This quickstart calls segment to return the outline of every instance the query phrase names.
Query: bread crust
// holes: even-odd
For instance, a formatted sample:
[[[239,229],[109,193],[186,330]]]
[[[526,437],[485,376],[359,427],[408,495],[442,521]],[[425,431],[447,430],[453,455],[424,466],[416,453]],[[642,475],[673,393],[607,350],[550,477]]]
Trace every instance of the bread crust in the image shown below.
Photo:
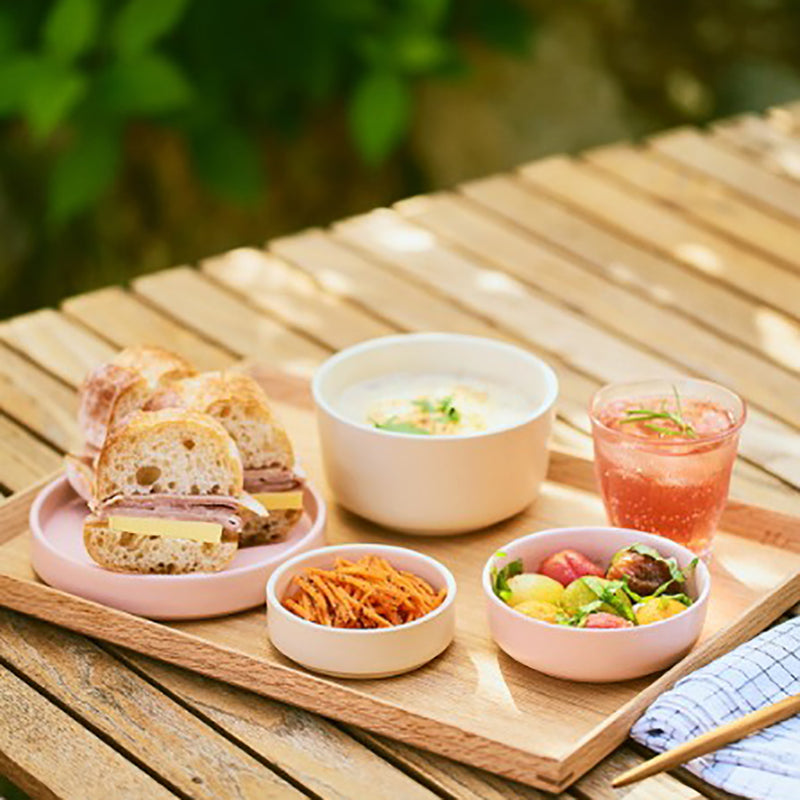
[[[269,517],[265,520],[249,520],[240,533],[240,545],[244,547],[268,544],[282,541],[300,520],[303,513],[301,509],[279,509],[269,511]]]
[[[275,415],[264,392],[255,380],[246,374],[235,372],[208,372],[176,381],[154,393],[145,408],[152,409],[175,407],[209,414],[223,425],[237,444],[245,470],[273,466],[279,466],[291,469],[295,464],[292,445],[284,427]],[[264,442],[259,448],[248,447],[244,441],[237,423],[242,417],[261,429]]]
[[[109,435],[100,453],[96,463],[94,484],[96,501],[100,503],[119,490],[110,475],[112,465],[127,458],[141,446],[146,447],[148,442],[155,441],[162,431],[178,432],[187,439],[201,437],[213,447],[219,460],[218,469],[229,474],[231,494],[243,493],[243,470],[238,451],[235,444],[223,426],[209,415],[178,409],[164,409],[159,411],[140,411],[129,418],[126,424],[113,430]]]
[[[90,447],[100,448],[110,430],[124,422],[126,416],[142,408],[154,391],[168,382],[196,374],[196,370],[182,357],[161,348],[150,346],[140,346],[123,349],[108,362],[98,366],[87,375],[79,390],[78,423],[85,440]]]

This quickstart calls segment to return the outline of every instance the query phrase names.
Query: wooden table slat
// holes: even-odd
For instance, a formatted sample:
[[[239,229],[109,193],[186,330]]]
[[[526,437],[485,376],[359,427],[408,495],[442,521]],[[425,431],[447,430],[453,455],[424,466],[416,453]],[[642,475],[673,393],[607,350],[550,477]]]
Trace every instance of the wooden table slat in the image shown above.
[[[760,167],[793,180],[800,180],[800,141],[797,137],[798,125],[791,113],[779,107],[763,118],[754,114],[745,114],[732,118],[726,119],[712,125],[713,139],[723,142],[755,159]]]
[[[89,727],[136,762],[145,764],[169,786],[193,798],[287,798],[304,796],[273,772],[237,747],[86,638],[7,610],[0,610],[0,659],[78,716],[82,724]],[[82,758],[66,741],[61,743],[78,763]]]
[[[0,484],[14,492],[21,491],[37,481],[41,477],[58,469],[61,465],[61,456],[56,450],[35,437],[21,426],[4,416],[0,415]]]
[[[111,798],[147,798],[151,800],[167,800],[175,795],[100,739],[80,723],[52,703],[0,664],[0,771],[33,797],[63,800],[107,800]]]
[[[713,280],[740,291],[751,298],[772,306],[792,317],[800,317],[800,278],[782,267],[756,255],[742,250],[727,240],[690,221],[662,204],[624,187],[597,169],[562,157],[553,157],[521,167],[519,174],[542,192],[585,214],[631,240]]]
[[[355,306],[344,302],[338,296],[325,291],[306,274],[279,258],[262,250],[251,248],[241,248],[200,263],[200,269],[208,276],[247,299],[259,308],[280,319],[282,323],[314,339],[327,348],[338,350],[367,339],[395,332],[393,328]]]
[[[430,800],[434,795],[429,791],[334,724],[314,714],[251,693],[114,646],[114,653],[161,686],[165,686],[194,712],[210,722],[234,742],[274,764],[313,793],[330,800],[345,800],[357,796],[386,800],[401,797],[411,800]]]
[[[314,368],[328,355],[328,351],[238,300],[190,267],[177,267],[159,273],[147,275],[133,282],[134,290],[166,315],[205,338],[221,344],[231,351],[255,358],[269,354],[272,366],[293,374],[310,375]]]
[[[507,176],[494,176],[459,187],[466,196],[495,210],[550,244],[580,261],[585,268],[595,270],[608,281],[638,295],[649,303],[686,317],[759,356],[791,370],[800,370],[800,348],[791,346],[800,340],[800,324],[790,317],[747,298],[632,243],[538,192],[536,187]]]
[[[79,438],[76,418],[77,406],[75,394],[61,382],[43,372],[16,352],[0,343],[0,410],[32,430],[61,451],[67,451]]]
[[[0,339],[35,360],[40,352],[46,352],[51,358],[53,375],[71,383],[79,382],[88,371],[113,355],[115,349],[103,341],[87,333],[83,327],[72,322],[52,309],[43,309],[0,323]]]
[[[655,149],[634,148],[623,145],[610,145],[581,154],[583,159],[620,180],[628,182],[637,189],[660,200],[684,215],[733,241],[739,246],[755,251],[793,272],[800,273],[800,240],[797,236],[797,224],[773,213],[766,212],[715,179],[702,175],[662,155]]]
[[[710,176],[740,193],[765,209],[796,222],[800,221],[800,185],[788,178],[768,171],[752,159],[728,146],[722,138],[716,140],[693,129],[683,128],[657,135],[648,140],[650,146],[662,154],[702,174]]]
[[[444,330],[496,338],[500,335],[494,326],[472,314],[468,314],[453,304],[398,276],[380,265],[362,258],[354,252],[333,246],[326,232],[313,230],[288,237],[283,237],[268,243],[271,250],[305,271],[327,290],[360,306],[387,322],[404,330]]]
[[[61,303],[64,312],[101,337],[105,338],[119,348],[145,343],[159,344],[181,354],[202,370],[212,370],[227,367],[235,360],[228,351],[210,343],[163,314],[158,312],[145,302],[119,287],[109,287],[66,299]]]

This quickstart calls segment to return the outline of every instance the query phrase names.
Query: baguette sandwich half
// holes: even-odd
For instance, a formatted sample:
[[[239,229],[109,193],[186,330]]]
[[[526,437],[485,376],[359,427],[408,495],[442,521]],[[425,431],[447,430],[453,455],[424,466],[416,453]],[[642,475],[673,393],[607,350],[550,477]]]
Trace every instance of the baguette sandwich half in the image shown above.
[[[172,574],[221,571],[231,562],[238,548],[239,535],[245,525],[268,514],[263,507],[244,492],[242,466],[235,444],[222,426],[208,415],[172,409],[155,412],[139,412],[109,434],[97,459],[91,513],[84,525],[84,543],[91,558],[104,568],[123,572]]]
[[[141,409],[156,390],[174,380],[196,374],[196,370],[181,356],[155,346],[137,346],[123,349],[109,361],[98,366],[87,375],[80,388],[79,395],[78,426],[84,441],[81,452],[68,454],[65,459],[67,477],[76,492],[88,501],[91,497],[94,465],[98,454],[109,432],[122,423],[132,414]]]
[[[303,498],[303,480],[294,470],[295,463],[292,445],[282,424],[276,419],[266,395],[257,382],[246,374],[235,372],[208,372],[174,382],[153,395],[146,408],[178,407],[211,415],[226,429],[238,447],[244,469],[244,487],[270,512],[267,519],[252,519],[242,531],[240,541],[242,546],[265,544],[282,540],[302,516]]]

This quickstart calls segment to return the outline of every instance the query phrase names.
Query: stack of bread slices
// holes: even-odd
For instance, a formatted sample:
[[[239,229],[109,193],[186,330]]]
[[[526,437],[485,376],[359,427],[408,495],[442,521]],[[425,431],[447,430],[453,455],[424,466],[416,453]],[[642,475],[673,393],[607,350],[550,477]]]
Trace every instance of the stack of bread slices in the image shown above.
[[[81,388],[78,423],[84,440],[81,452],[66,455],[66,472],[72,487],[88,502],[91,512],[84,525],[84,539],[88,553],[102,567],[118,571],[142,573],[180,573],[218,571],[229,565],[239,547],[269,544],[283,539],[302,516],[303,480],[295,470],[293,449],[285,430],[273,413],[268,399],[257,382],[242,372],[197,372],[184,358],[159,348],[141,346],[126,349],[88,374]]]

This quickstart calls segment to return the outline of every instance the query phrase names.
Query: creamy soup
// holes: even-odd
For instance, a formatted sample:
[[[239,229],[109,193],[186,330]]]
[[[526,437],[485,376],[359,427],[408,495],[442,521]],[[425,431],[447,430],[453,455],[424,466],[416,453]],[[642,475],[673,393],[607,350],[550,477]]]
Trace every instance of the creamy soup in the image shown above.
[[[510,426],[518,423],[531,412],[534,403],[518,390],[506,385],[467,374],[442,372],[425,374],[409,373],[392,373],[355,384],[342,391],[338,405],[341,414],[352,421],[393,432],[426,435],[447,435],[473,433]]]

